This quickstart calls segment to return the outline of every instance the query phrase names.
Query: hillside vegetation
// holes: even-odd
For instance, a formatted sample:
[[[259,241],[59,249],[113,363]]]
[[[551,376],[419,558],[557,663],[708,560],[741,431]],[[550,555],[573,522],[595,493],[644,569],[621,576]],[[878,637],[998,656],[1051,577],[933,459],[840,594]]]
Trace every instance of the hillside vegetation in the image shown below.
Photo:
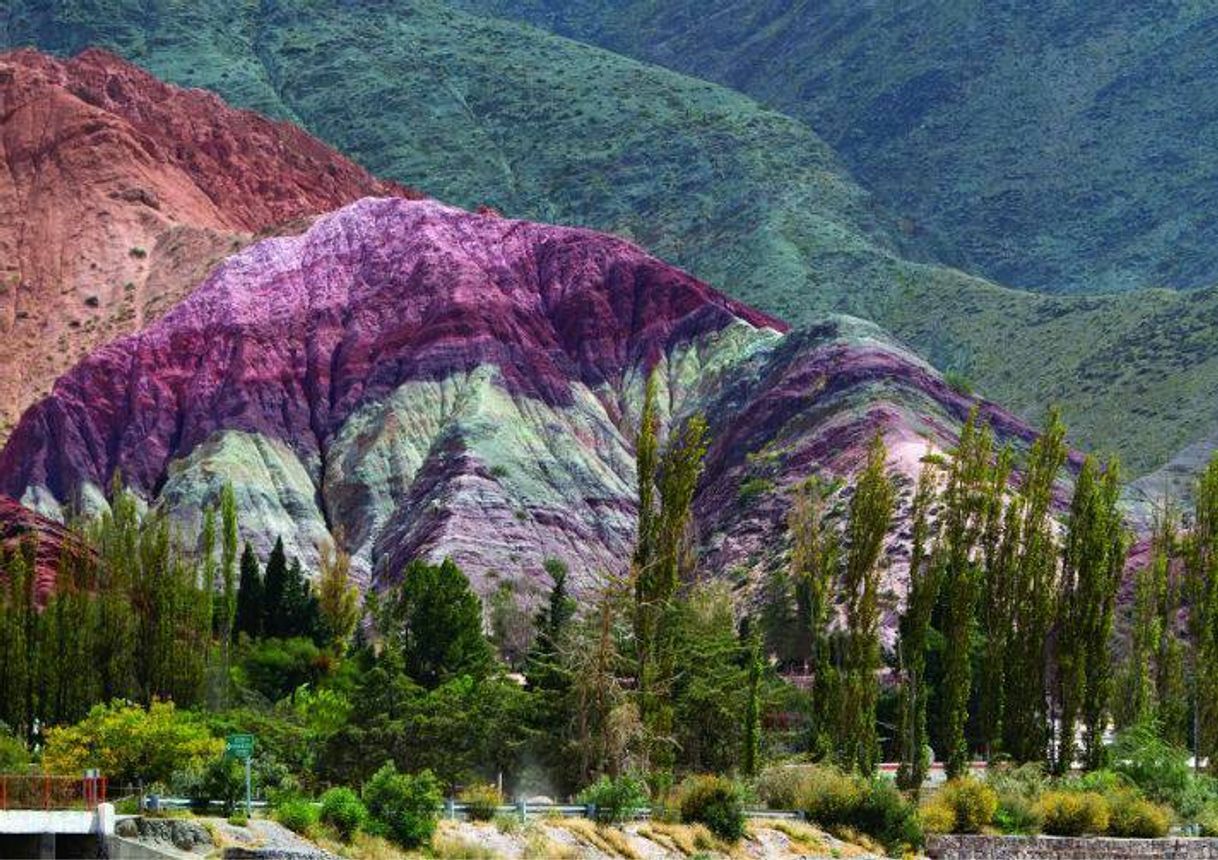
[[[1134,4],[1104,2],[860,4],[849,0],[698,2],[694,0],[460,0],[465,7],[521,17],[565,34],[732,87],[811,124],[845,160],[863,184],[919,231],[932,235],[938,258],[1012,285],[1049,292],[1106,291],[1162,286],[1189,288],[1213,285],[1218,264],[1218,226],[1212,218],[1218,169],[1210,156],[1218,129],[1218,65],[1212,60],[1218,20],[1212,5],[1163,0]]]

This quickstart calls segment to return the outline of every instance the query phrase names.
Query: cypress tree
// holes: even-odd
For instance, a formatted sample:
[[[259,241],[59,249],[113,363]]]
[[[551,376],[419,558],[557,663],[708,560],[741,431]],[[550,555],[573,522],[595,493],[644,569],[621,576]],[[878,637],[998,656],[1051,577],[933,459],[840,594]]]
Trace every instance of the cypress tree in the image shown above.
[[[264,597],[262,575],[259,562],[251,545],[246,541],[240,560],[240,572],[234,628],[234,636],[243,633],[251,638],[258,638],[262,632]]]
[[[288,577],[288,564],[282,538],[278,538],[267,560],[263,576],[263,591],[262,614],[260,628],[264,636],[281,636],[284,626],[282,613],[284,612]]]

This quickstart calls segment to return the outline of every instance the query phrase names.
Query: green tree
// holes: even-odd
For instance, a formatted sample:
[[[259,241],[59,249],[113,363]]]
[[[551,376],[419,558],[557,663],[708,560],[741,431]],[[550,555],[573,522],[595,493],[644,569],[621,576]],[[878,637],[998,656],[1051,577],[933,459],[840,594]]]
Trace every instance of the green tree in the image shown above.
[[[1056,764],[1058,772],[1064,773],[1074,764],[1076,727],[1081,719],[1084,729],[1083,767],[1097,769],[1102,763],[1102,736],[1107,720],[1107,711],[1113,666],[1109,650],[1116,593],[1124,565],[1126,546],[1121,516],[1117,508],[1119,489],[1119,467],[1113,461],[1103,473],[1094,457],[1087,457],[1076,481],[1064,550],[1058,603],[1057,668],[1060,731]]]
[[[251,545],[247,542],[244,546],[240,561],[240,575],[237,599],[234,633],[239,634],[243,633],[251,638],[260,637],[262,630],[264,596],[262,576],[259,561]]]
[[[949,470],[944,497],[942,572],[944,667],[941,698],[946,767],[949,779],[966,774],[970,755],[965,732],[968,719],[972,679],[971,661],[981,567],[977,549],[985,531],[991,481],[992,431],[979,427],[975,408],[964,425]]]
[[[191,713],[178,711],[172,702],[154,700],[147,709],[123,702],[95,706],[84,720],[74,725],[49,728],[41,762],[48,773],[77,774],[90,767],[99,768],[114,784],[128,785],[140,782],[167,782],[175,770],[198,770],[221,753],[223,742],[210,736],[205,724]]]
[[[492,668],[492,651],[482,629],[482,611],[479,599],[472,590],[468,580],[453,561],[445,559],[440,565],[433,565],[421,560],[412,561],[405,570],[401,584],[387,596],[378,625],[381,635],[401,654],[406,673],[425,688],[434,688],[447,679],[461,675],[470,675],[477,678],[486,676]]]
[[[869,448],[865,467],[858,479],[850,505],[847,549],[843,580],[846,608],[846,625],[842,680],[841,708],[837,730],[837,749],[842,761],[867,776],[873,775],[879,760],[879,747],[876,728],[876,709],[879,696],[879,671],[882,667],[879,634],[879,594],[884,541],[890,529],[895,501],[895,490],[886,469],[887,450],[881,435],[877,432]]]
[[[1198,759],[1208,758],[1211,772],[1218,773],[1218,455],[1215,455],[1198,479],[1195,494],[1193,525],[1185,544],[1186,585],[1188,600],[1194,711],[1193,720],[1193,748]]]
[[[936,540],[936,528],[928,513],[937,501],[937,467],[934,462],[924,461],[913,500],[911,514],[913,523],[909,573],[909,589],[906,608],[899,622],[898,658],[901,687],[898,746],[900,761],[897,776],[898,787],[918,792],[925,779],[929,764],[927,733],[927,714],[926,653],[932,613],[938,597],[939,561],[931,556]]]
[[[658,770],[667,770],[672,764],[673,711],[670,694],[674,667],[674,645],[668,633],[672,626],[665,622],[673,610],[672,602],[684,571],[690,566],[690,538],[688,533],[692,503],[707,446],[705,418],[695,414],[672,433],[657,464],[658,419],[656,401],[657,377],[653,370],[646,384],[636,455],[640,513],[633,573],[635,584],[635,637],[638,710],[652,740]]]
[[[1052,624],[1058,552],[1051,517],[1054,484],[1067,456],[1064,425],[1057,410],[1050,410],[1045,428],[1031,448],[1026,468],[1008,522],[1018,523],[1018,549],[1012,570],[1011,591],[1011,628],[1007,637],[1003,731],[1004,751],[1017,761],[1044,761],[1047,755],[1049,735],[1049,716],[1046,704],[1048,687],[1046,678],[1047,648]]]
[[[826,754],[832,747],[832,734],[835,726],[833,704],[837,699],[837,677],[831,659],[830,617],[833,605],[833,588],[839,568],[840,550],[838,539],[826,522],[829,488],[817,478],[809,478],[796,486],[788,516],[788,528],[791,538],[790,578],[794,584],[796,609],[795,616],[800,638],[807,643],[808,660],[813,677],[811,719],[809,730],[809,746],[815,753]]]
[[[278,538],[267,559],[263,575],[262,615],[259,627],[264,635],[279,635],[283,628],[282,614],[288,585],[288,564],[282,538]]]
[[[358,588],[350,578],[350,555],[335,542],[327,542],[321,547],[317,599],[325,638],[338,653],[342,653],[351,637],[359,620],[360,609]]]

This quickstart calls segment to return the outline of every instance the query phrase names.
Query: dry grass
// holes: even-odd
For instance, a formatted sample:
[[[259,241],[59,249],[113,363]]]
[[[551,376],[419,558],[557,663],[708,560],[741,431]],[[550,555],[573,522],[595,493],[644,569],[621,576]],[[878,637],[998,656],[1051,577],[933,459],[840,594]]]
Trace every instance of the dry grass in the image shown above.
[[[406,860],[411,856],[384,838],[373,836],[363,832],[358,832],[350,843],[344,843],[330,836],[321,836],[315,841],[319,846],[332,854],[352,860]]]
[[[612,856],[618,856],[632,860],[639,860],[638,855],[630,844],[626,835],[619,829],[609,826],[599,826],[586,819],[569,818],[554,822],[554,826],[561,827],[572,833],[578,838],[595,848]]]
[[[458,831],[459,824],[453,821],[441,821],[436,830],[435,836],[431,836],[431,855],[442,860],[497,860],[498,856],[493,849],[464,837]]]
[[[833,835],[846,844],[841,846],[840,857],[854,857],[866,854],[871,854],[882,856],[886,854],[884,847],[867,835],[852,828],[843,826],[832,829]]]
[[[525,843],[524,856],[530,860],[578,860],[579,852],[571,846],[559,843],[550,837],[540,825],[531,824],[525,832]]]
[[[822,833],[815,828],[803,822],[782,820],[768,820],[763,823],[754,822],[754,826],[762,826],[783,834],[790,840],[792,850],[797,853],[812,855],[829,855],[829,849],[822,838]]]

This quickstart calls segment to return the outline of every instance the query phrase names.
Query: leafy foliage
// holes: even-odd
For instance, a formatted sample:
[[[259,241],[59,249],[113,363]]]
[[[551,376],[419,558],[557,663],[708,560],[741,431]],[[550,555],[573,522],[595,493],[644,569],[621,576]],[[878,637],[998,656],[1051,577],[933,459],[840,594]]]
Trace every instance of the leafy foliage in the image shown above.
[[[744,806],[740,787],[730,779],[714,775],[696,775],[688,778],[679,786],[678,791],[680,815],[683,822],[704,824],[719,838],[732,842],[738,841],[744,834],[745,828]]]
[[[349,842],[366,821],[368,816],[367,809],[357,793],[348,787],[334,787],[321,796],[320,820],[335,829],[341,839]]]
[[[387,836],[402,847],[413,848],[427,843],[434,832],[442,799],[439,784],[431,772],[426,770],[414,775],[399,773],[391,762],[387,762],[364,784],[362,798],[370,817],[369,828],[372,832]]]
[[[632,775],[627,774],[616,777],[602,776],[599,780],[580,791],[576,799],[578,803],[595,806],[595,817],[598,822],[606,824],[616,824],[632,819],[636,813],[649,808],[650,799],[646,784],[643,780]]]
[[[137,705],[117,701],[109,705],[96,705],[79,724],[53,727],[47,731],[42,763],[49,773],[74,774],[89,768],[98,768],[117,784],[130,785],[142,780],[146,782],[168,781],[176,769],[183,768],[200,770],[219,755],[224,743],[211,737],[204,723],[194,715],[178,711],[172,702],[154,700],[147,710]]]

